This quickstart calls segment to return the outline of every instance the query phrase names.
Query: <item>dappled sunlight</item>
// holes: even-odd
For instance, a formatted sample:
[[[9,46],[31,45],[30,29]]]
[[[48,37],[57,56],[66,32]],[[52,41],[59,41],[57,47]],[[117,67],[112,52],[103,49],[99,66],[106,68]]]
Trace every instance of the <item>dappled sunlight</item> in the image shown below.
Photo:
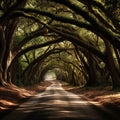
[[[13,105],[11,106],[15,105],[13,106],[18,105],[14,103],[6,100],[1,99],[3,100],[0,100],[0,104],[1,102],[5,107],[6,105],[10,106]]]
[[[1,106],[0,107],[0,112],[2,110],[6,110],[6,108]]]
[[[97,106],[101,106],[102,105],[98,102],[93,101],[89,101],[89,103],[90,103]]]
[[[26,103],[30,106],[25,106],[27,105],[25,104],[21,106],[21,107],[17,109],[17,113],[19,114],[22,113],[29,114],[30,112],[31,116],[33,112],[39,113],[38,116],[43,116],[41,117],[46,118],[46,114],[48,118],[56,118],[54,117],[58,118],[67,117],[75,118],[79,118],[83,117],[84,118],[88,117],[88,118],[90,117],[87,111],[89,111],[90,114],[89,108],[90,110],[89,104],[88,102],[80,100],[80,101],[75,100],[69,101],[58,99],[52,97],[50,101],[49,99],[45,101],[39,100],[39,103],[36,99],[36,103],[35,101],[31,102],[30,103],[30,104]],[[91,110],[91,114],[92,112],[94,110]],[[70,96],[69,100],[71,98]],[[79,111],[80,109],[80,113]]]
[[[116,93],[116,94],[104,95],[97,98],[99,98],[103,97],[104,98],[108,98],[112,97],[110,98],[115,97],[120,98],[120,93]]]
[[[12,108],[17,106],[17,103],[16,103],[12,101],[1,99],[0,100],[0,111],[4,111],[10,108],[11,106]]]

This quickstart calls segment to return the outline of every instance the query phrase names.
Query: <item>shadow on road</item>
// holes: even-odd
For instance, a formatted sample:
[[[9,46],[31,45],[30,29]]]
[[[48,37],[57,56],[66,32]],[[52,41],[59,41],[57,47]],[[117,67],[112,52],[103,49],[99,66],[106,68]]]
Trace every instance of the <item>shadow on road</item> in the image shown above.
[[[47,87],[46,91],[42,93],[38,94],[32,98],[27,102],[23,104],[17,109],[3,119],[1,120],[109,120],[107,119],[114,120],[118,120],[115,118],[113,118],[109,115],[100,110],[95,108],[95,107],[85,100],[81,99],[83,98],[72,93],[70,93],[64,90],[59,82],[54,82],[48,87]]]

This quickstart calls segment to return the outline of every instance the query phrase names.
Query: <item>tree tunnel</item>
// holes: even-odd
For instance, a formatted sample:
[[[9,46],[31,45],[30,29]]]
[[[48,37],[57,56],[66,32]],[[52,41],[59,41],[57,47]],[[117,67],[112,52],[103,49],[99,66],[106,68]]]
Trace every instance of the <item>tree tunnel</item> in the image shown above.
[[[70,0],[66,1],[58,0],[38,0],[31,1],[29,0],[13,1],[9,1],[9,4],[5,2],[7,1],[1,0],[0,5],[1,5],[0,24],[0,85],[3,86],[11,84],[23,85],[36,84],[42,81],[44,77],[50,74],[50,70],[54,72],[57,78],[55,79],[61,79],[66,81],[73,85],[92,86],[96,86],[105,84],[110,83],[114,89],[120,88],[120,28],[119,21],[120,1],[112,2],[95,0],[83,2],[82,0],[76,0],[74,1]],[[55,68],[54,64],[58,64]],[[104,65],[100,64],[103,63]]]
[[[60,57],[60,53],[59,56],[57,56],[53,59],[52,60],[50,56],[50,60],[48,63],[49,57],[47,61],[46,59],[47,63],[47,65],[44,60],[43,64],[43,68],[41,69],[40,76],[39,76],[41,80],[44,80],[47,75],[48,77],[51,72],[53,72],[51,73],[55,75],[57,80],[61,80],[69,83],[73,85],[78,85],[83,86],[86,82],[85,83],[85,78],[84,78],[81,70],[79,73],[80,68],[78,69],[79,68],[70,62],[72,59],[70,58],[74,56],[75,55],[68,54],[67,56],[66,51],[67,52],[66,50],[65,52],[61,53],[62,55],[62,57],[64,53],[64,56],[66,53],[66,57],[65,55],[63,58],[58,58]]]

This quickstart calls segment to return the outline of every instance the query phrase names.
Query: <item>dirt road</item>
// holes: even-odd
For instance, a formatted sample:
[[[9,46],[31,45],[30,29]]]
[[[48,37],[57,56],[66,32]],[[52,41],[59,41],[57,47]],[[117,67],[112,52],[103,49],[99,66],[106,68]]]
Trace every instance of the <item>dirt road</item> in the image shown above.
[[[93,107],[90,103],[85,100],[81,99],[83,98],[72,93],[66,91],[61,87],[61,83],[57,81],[52,81],[52,84],[48,87],[47,87],[45,92],[38,94],[33,97],[28,101],[23,104],[18,108],[2,119],[3,120],[107,120],[105,113],[104,115]],[[114,120],[116,120],[115,118]]]

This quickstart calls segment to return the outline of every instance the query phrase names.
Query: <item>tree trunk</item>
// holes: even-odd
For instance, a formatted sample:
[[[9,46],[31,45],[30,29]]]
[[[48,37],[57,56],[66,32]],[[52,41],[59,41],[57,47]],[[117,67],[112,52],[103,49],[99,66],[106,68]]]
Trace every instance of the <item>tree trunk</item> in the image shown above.
[[[106,64],[110,72],[111,78],[112,78],[112,82],[113,86],[112,85],[113,89],[119,89],[120,87],[120,76],[117,68],[115,62],[113,55],[112,48],[111,49],[111,44],[107,41],[105,41],[106,49],[106,55],[107,57]]]
[[[120,51],[118,49],[114,48],[114,49],[118,63],[118,69],[120,69]]]
[[[85,85],[90,86],[94,86],[98,85],[97,76],[96,74],[97,70],[95,64],[96,64],[94,60],[93,55],[90,53],[86,52],[86,56],[88,61],[88,65],[89,65],[88,69],[87,73],[88,71],[89,80],[87,84]]]
[[[6,44],[4,32],[2,28],[2,26],[0,26],[0,85],[3,85],[4,81],[3,76],[3,66],[2,68],[3,59],[5,52]]]
[[[4,82],[2,74],[3,71],[1,65],[0,66],[0,86],[3,86],[4,84]]]
[[[15,30],[16,27],[18,22],[18,18],[16,18],[10,21],[6,21],[6,28],[4,32],[5,33],[6,47],[4,56],[3,61],[3,65],[2,63],[3,67],[3,76],[6,81],[7,79],[7,71],[8,67],[10,64],[12,59],[12,55],[11,50],[13,43],[13,37]]]
[[[8,71],[8,67],[11,62],[11,50],[13,43],[13,36],[15,32],[16,27],[18,23],[19,18],[8,19],[7,13],[6,12],[4,16],[3,14],[4,18],[3,16],[1,20],[0,33],[0,83],[2,84],[4,82],[9,82],[11,81],[7,81],[7,78],[11,76],[8,76],[10,71]],[[7,4],[3,2],[3,7],[4,5],[3,9],[5,6],[7,11],[8,9],[9,9],[8,15],[9,15],[9,13],[13,11],[15,9],[20,8],[24,6],[26,2],[26,0],[23,1],[19,0],[15,2],[12,1],[9,1],[10,4]],[[11,7],[11,9],[10,10],[9,8]],[[14,3],[13,5],[12,2]],[[11,5],[12,3],[12,7],[11,6]]]

